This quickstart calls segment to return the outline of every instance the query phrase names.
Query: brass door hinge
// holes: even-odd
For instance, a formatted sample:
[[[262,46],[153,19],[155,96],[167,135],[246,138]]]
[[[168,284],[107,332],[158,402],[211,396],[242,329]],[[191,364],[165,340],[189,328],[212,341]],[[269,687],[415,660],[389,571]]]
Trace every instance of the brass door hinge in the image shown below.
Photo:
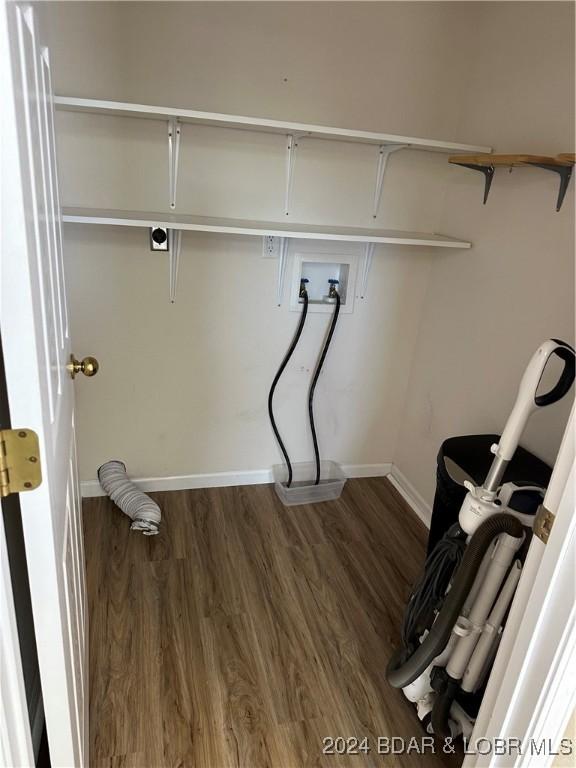
[[[10,494],[36,489],[40,484],[42,479],[38,435],[33,431],[26,428],[7,430],[0,430],[0,497],[4,498]]]
[[[556,516],[543,505],[540,505],[535,515],[533,529],[534,533],[545,545],[548,541],[551,530]]]

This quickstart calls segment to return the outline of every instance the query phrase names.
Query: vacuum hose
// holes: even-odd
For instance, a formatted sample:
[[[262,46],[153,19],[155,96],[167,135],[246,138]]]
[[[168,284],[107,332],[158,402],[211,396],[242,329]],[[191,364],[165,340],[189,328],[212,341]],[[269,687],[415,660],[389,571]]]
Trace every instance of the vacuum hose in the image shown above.
[[[122,461],[111,460],[105,463],[98,469],[98,477],[102,488],[117,506],[133,521],[131,526],[131,530],[140,530],[145,535],[157,535],[161,518],[161,511],[159,506],[148,496],[136,487],[127,476],[126,467]]]
[[[523,534],[522,524],[512,515],[504,513],[491,516],[480,525],[470,540],[442,607],[424,640],[412,653],[410,649],[403,648],[396,652],[388,663],[386,674],[389,684],[396,688],[402,688],[415,681],[444,649],[472,586],[483,558],[494,538],[503,533],[519,539]]]
[[[455,572],[462,560],[466,547],[466,534],[462,530],[458,523],[454,523],[443,536],[426,559],[422,576],[413,591],[406,608],[402,630],[402,641],[405,648],[416,647],[423,631],[431,625],[436,612],[443,602],[449,585]]]
[[[329,349],[339,315],[341,302],[340,296],[335,287],[335,282],[331,281],[330,298],[335,298],[335,307],[327,337],[314,373],[309,392],[308,402],[309,418],[312,435],[314,449],[316,468],[315,485],[318,485],[320,481],[320,460],[317,436],[315,426],[313,408],[313,401],[316,385]]]
[[[298,326],[291,344],[275,376],[270,389],[268,399],[268,411],[271,424],[274,434],[277,440],[287,466],[288,472],[287,487],[291,486],[293,474],[289,456],[282,440],[274,418],[273,409],[273,398],[275,390],[279,380],[287,365],[299,341],[306,319],[308,308],[308,295],[302,283],[299,297],[303,299],[303,307]]]
[[[443,689],[435,696],[433,707],[431,714],[431,721],[433,733],[440,738],[445,739],[451,736],[449,718],[452,704],[460,686],[460,682],[448,678]]]

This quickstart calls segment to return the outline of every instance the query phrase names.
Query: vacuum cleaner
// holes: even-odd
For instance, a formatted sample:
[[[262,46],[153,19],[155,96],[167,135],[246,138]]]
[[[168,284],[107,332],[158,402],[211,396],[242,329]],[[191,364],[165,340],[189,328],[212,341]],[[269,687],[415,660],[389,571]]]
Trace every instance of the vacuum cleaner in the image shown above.
[[[541,345],[531,359],[522,378],[515,403],[501,436],[491,447],[494,458],[481,485],[467,480],[463,482],[467,491],[456,522],[451,524],[428,554],[422,576],[414,588],[405,610],[402,632],[402,644],[389,661],[386,674],[390,686],[402,689],[406,697],[415,704],[425,730],[441,738],[470,737],[503,629],[521,574],[523,561],[531,536],[535,513],[547,490],[530,482],[503,482],[506,471],[515,454],[529,418],[536,411],[561,400],[571,388],[575,375],[575,350],[562,340],[550,339]],[[545,369],[553,355],[564,363],[558,380],[549,392],[537,394]]]
[[[340,282],[336,279],[329,279],[329,294],[323,298],[327,302],[335,305],[328,331],[312,377],[308,395],[308,416],[312,437],[315,460],[315,476],[312,484],[319,486],[321,479],[321,466],[318,442],[314,416],[314,397],[316,386],[332,341],[340,311],[341,301],[337,287]],[[301,337],[307,317],[309,300],[307,288],[308,279],[302,278],[300,282],[299,299],[303,306],[295,334],[273,380],[268,397],[268,410],[270,422],[275,436],[283,456],[287,469],[287,479],[285,485],[289,489],[293,482],[293,470],[289,455],[282,439],[275,420],[273,409],[273,397],[279,381],[294,352]]]

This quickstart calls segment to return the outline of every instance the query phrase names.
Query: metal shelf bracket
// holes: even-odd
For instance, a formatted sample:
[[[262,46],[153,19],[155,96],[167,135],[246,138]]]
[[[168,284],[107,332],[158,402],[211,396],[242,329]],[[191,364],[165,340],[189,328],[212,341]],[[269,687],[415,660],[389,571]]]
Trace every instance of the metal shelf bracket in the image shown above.
[[[169,295],[171,303],[175,303],[175,300],[181,251],[182,235],[182,230],[171,230],[171,245],[169,251]]]
[[[374,251],[375,247],[375,243],[366,243],[365,248],[364,257],[361,269],[360,284],[360,298],[364,300],[366,293],[369,274],[371,269]]]
[[[287,135],[287,139],[286,172],[285,199],[285,216],[290,215],[290,201],[292,189],[296,152],[298,145],[298,135],[294,134]]]
[[[281,307],[283,294],[286,270],[287,262],[289,238],[282,237],[284,238],[279,238],[280,241],[279,246],[278,268],[277,279],[277,305]]]
[[[378,156],[374,194],[372,215],[374,219],[377,218],[381,200],[384,178],[387,165],[390,154],[410,146],[406,144],[403,145],[393,144],[391,145],[380,145],[378,151]]]
[[[559,212],[561,208],[572,175],[573,165],[552,165],[544,163],[530,162],[529,165],[558,173],[560,177],[560,181],[559,190],[556,207],[556,211]]]
[[[485,177],[485,183],[483,200],[483,204],[486,204],[494,175],[495,169],[494,165],[487,165],[489,166],[474,164],[458,163],[461,167],[465,167],[482,173]]]
[[[172,211],[176,206],[176,199],[177,183],[179,160],[179,155],[181,132],[181,125],[177,118],[171,118],[168,122],[168,149],[169,171],[169,204]]]

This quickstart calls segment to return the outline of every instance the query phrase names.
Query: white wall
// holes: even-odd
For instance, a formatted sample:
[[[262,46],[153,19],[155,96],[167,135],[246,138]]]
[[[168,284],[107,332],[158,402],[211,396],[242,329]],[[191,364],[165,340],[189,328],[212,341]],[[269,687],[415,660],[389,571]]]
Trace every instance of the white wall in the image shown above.
[[[297,315],[274,301],[276,263],[261,258],[261,240],[185,234],[177,304],[169,305],[166,257],[150,254],[145,231],[66,226],[67,274],[76,354],[96,354],[102,366],[96,379],[77,381],[81,476],[92,479],[99,464],[114,456],[124,458],[134,476],[156,476],[265,468],[280,459],[266,416],[267,390],[297,322]],[[55,86],[57,93],[176,105],[464,140],[453,131],[459,110],[452,89],[461,88],[462,15],[457,8],[389,5],[66,3],[48,9]],[[443,252],[383,246],[376,255],[368,299],[342,319],[317,392],[319,437],[324,454],[345,463],[379,463],[392,461],[418,322],[432,261],[445,259]],[[65,204],[160,210],[167,208],[166,125],[160,122],[58,114],[60,172]],[[182,212],[282,219],[285,150],[283,137],[184,126],[178,204]],[[293,220],[370,225],[377,148],[303,140],[299,146],[293,195]],[[449,168],[444,155],[407,151],[391,159],[378,225],[428,230],[438,229]],[[294,459],[310,459],[311,447],[306,424],[306,387],[329,318],[312,314],[303,341],[277,393],[278,418]],[[342,244],[331,247],[338,252],[362,252]],[[296,243],[293,250],[328,248]]]
[[[60,93],[233,112],[497,145],[497,149],[569,151],[564,127],[556,137],[548,125],[569,124],[559,95],[566,91],[567,66],[566,11],[553,3],[546,15],[514,2],[518,33],[486,39],[492,19],[507,15],[493,3],[153,3],[45,3],[56,91]],[[442,437],[472,428],[461,401],[470,384],[460,370],[470,358],[449,350],[465,325],[461,306],[494,307],[483,291],[495,280],[505,295],[516,289],[521,250],[544,241],[556,269],[545,278],[565,291],[545,309],[546,322],[526,320],[527,309],[519,305],[522,322],[506,311],[504,338],[512,337],[522,359],[514,363],[495,346],[492,318],[483,333],[474,332],[474,360],[486,350],[505,368],[494,394],[469,400],[476,432],[497,428],[506,409],[500,402],[513,385],[536,336],[559,333],[556,314],[571,318],[571,277],[563,260],[569,238],[569,199],[561,215],[552,214],[555,182],[540,171],[523,171],[495,182],[489,208],[479,205],[480,178],[448,165],[444,156],[406,150],[391,158],[378,225],[448,232],[477,242],[474,250],[449,252],[379,247],[367,299],[342,321],[317,394],[320,441],[329,456],[345,463],[385,463],[397,458],[411,481],[430,499],[435,451]],[[169,305],[166,259],[149,253],[144,231],[67,226],[65,235],[73,336],[77,355],[95,354],[103,365],[96,379],[76,384],[82,478],[91,479],[100,463],[114,456],[123,458],[136,477],[264,468],[279,459],[265,412],[267,389],[294,328],[297,315],[274,303],[275,263],[262,259],[259,239],[185,234],[177,304]],[[167,210],[166,125],[148,121],[60,113],[58,120],[60,172],[65,204]],[[178,203],[179,211],[282,220],[284,143],[281,137],[185,126]],[[293,220],[370,225],[376,149],[329,142],[300,143],[293,194]],[[310,443],[305,427],[307,381],[328,318],[312,315],[306,337],[277,395],[279,419],[295,459],[309,459]],[[518,124],[527,136],[525,115],[546,98],[554,105],[534,134],[548,137],[546,146],[516,146]],[[542,283],[542,261],[534,256],[523,265],[520,291],[533,297]],[[533,445],[544,455],[559,433],[559,417],[551,439],[547,424],[533,431]],[[529,105],[515,91],[525,80],[520,67],[530,70]],[[507,54],[507,48],[538,53],[536,64]],[[542,37],[534,13],[549,17],[550,32]],[[506,208],[501,207],[504,188],[518,184]],[[431,397],[434,427],[425,426]],[[520,81],[506,91],[510,72]],[[430,355],[432,335],[440,354]],[[461,286],[472,283],[466,298]]]
[[[482,205],[483,178],[478,174],[462,168],[449,186],[441,227],[447,231],[472,238],[474,249],[463,254],[450,254],[434,263],[423,309],[398,447],[394,458],[401,469],[428,501],[433,500],[435,455],[442,440],[451,435],[500,431],[512,406],[520,377],[533,352],[544,339],[555,336],[574,344],[574,185],[572,181],[561,212],[555,213],[559,177],[542,170],[517,168],[510,175],[506,169],[497,170],[486,207]],[[470,56],[473,64],[463,98],[460,132],[471,140],[486,142],[500,152],[525,152],[546,155],[574,151],[574,5],[570,3],[487,3],[471,43]],[[561,403],[534,415],[522,443],[545,460],[553,464],[570,409],[572,394]]]

